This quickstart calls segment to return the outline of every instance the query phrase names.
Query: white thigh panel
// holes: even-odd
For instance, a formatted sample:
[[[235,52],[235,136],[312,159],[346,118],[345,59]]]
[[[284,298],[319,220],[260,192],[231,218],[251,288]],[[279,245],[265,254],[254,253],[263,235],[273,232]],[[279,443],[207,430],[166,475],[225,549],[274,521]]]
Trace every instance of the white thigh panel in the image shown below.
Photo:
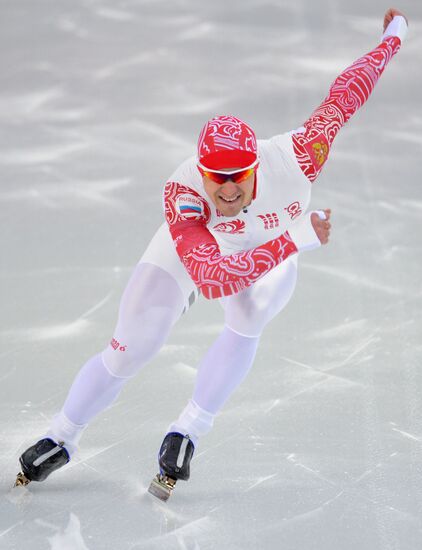
[[[243,336],[252,337],[259,337],[267,323],[277,315],[288,303],[295,289],[297,277],[297,254],[289,258],[242,292],[220,300],[225,312],[225,324],[232,330]]]
[[[177,282],[183,294],[185,307],[184,312],[188,309],[198,297],[199,292],[186,270],[177,253],[170,233],[166,222],[164,222],[157,231],[150,242],[146,250],[139,261],[139,263],[149,263],[159,267],[171,275]]]

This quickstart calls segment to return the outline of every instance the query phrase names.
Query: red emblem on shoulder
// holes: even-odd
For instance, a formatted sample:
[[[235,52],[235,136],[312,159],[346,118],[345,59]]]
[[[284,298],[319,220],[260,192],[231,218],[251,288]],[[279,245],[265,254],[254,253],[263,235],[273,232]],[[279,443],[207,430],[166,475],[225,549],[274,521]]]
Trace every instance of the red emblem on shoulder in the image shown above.
[[[238,233],[244,233],[245,227],[245,222],[241,220],[236,219],[236,220],[229,222],[223,222],[219,224],[218,224],[212,228],[215,232],[216,231],[233,234]]]
[[[319,134],[318,136],[308,142],[304,144],[304,146],[310,158],[315,169],[319,170],[326,161],[328,157],[329,149],[327,138],[323,134]]]

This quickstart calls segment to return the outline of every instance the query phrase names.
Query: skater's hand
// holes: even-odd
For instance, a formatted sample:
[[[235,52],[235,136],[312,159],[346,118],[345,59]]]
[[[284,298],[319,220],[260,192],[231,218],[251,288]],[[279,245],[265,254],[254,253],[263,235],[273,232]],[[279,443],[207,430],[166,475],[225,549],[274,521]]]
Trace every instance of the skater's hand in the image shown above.
[[[389,23],[393,20],[394,16],[401,16],[405,18],[407,24],[408,26],[408,20],[406,16],[401,12],[398,10],[394,8],[389,8],[385,14],[384,19],[383,33],[386,29]]]
[[[322,245],[327,244],[329,239],[330,232],[331,226],[330,220],[331,214],[331,209],[327,209],[323,210],[324,214],[325,214],[326,220],[321,219],[317,213],[312,213],[311,218],[311,222],[314,230],[316,234]]]
[[[328,242],[331,225],[330,220],[331,212],[330,208],[325,210],[319,210],[308,212],[293,223],[288,230],[288,234],[299,252],[311,250],[315,249]]]

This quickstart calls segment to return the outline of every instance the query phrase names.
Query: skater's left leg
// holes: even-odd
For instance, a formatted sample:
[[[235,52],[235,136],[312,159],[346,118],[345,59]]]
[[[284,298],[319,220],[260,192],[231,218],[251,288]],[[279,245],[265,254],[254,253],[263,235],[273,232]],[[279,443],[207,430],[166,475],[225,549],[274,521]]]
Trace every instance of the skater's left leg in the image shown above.
[[[212,427],[215,416],[225,402],[246,376],[254,360],[260,337],[247,337],[236,333],[229,327],[225,326],[222,332],[204,357],[199,366],[193,396],[177,420],[170,426],[169,431],[178,432],[189,435],[195,446],[199,437],[209,432]]]
[[[189,435],[195,445],[200,436],[205,435],[212,427],[215,415],[220,411],[224,404],[244,379],[252,366],[263,329],[287,304],[293,294],[297,277],[297,262],[293,258],[277,267],[251,287],[240,293],[225,299],[224,303],[226,324],[222,332],[206,354],[199,367],[193,396],[177,420],[170,426],[169,430]]]

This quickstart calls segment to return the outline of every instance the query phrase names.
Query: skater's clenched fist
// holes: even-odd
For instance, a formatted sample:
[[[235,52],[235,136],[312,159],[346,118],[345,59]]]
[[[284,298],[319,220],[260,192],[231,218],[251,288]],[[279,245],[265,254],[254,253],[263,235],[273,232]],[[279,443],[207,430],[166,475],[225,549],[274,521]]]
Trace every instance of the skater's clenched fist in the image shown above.
[[[389,8],[385,14],[384,19],[383,33],[386,29],[389,24],[393,19],[396,16],[401,16],[405,18],[407,26],[409,24],[407,18],[403,13],[398,10],[394,8]]]
[[[331,227],[330,219],[331,215],[331,209],[326,209],[322,211],[325,215],[325,219],[322,219],[321,214],[314,212],[311,216],[311,222],[314,230],[316,234],[322,245],[327,244],[329,239]]]

